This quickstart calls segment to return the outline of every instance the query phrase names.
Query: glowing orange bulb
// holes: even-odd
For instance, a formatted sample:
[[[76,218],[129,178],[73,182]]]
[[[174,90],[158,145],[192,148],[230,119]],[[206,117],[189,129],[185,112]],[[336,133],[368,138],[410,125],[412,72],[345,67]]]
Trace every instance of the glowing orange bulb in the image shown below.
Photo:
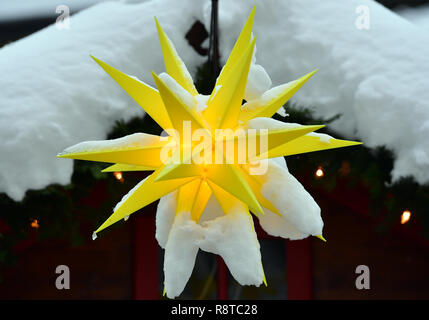
[[[38,220],[37,219],[33,219],[35,220],[32,220],[31,225],[31,227],[36,229],[39,228]]]
[[[324,172],[322,167],[318,167],[318,168],[315,173],[315,176],[318,178],[320,178],[324,176]]]
[[[401,224],[405,224],[406,223],[409,221],[411,216],[411,212],[408,210],[404,210],[401,216]]]
[[[113,174],[116,179],[122,183],[124,181],[123,177],[122,172],[114,172]]]

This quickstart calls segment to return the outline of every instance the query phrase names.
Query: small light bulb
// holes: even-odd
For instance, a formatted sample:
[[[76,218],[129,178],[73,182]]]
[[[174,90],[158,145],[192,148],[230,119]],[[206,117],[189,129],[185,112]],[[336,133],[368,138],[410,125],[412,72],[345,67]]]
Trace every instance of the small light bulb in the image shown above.
[[[38,220],[37,219],[33,219],[31,223],[31,227],[36,229],[39,228]]]
[[[122,172],[114,172],[113,174],[116,179],[122,183],[124,180]]]
[[[323,168],[319,166],[315,173],[315,176],[318,178],[320,178],[324,176],[324,172]]]
[[[411,212],[408,210],[404,210],[401,216],[401,224],[405,224],[406,223],[409,221],[411,216]]]

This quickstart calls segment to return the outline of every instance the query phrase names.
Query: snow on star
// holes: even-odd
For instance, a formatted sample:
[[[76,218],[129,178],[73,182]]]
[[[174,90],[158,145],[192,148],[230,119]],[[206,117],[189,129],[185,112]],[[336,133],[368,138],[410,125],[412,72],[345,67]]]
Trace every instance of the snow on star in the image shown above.
[[[218,78],[211,96],[199,95],[187,69],[170,40],[156,20],[166,71],[159,75],[152,73],[157,89],[153,88],[135,77],[124,74],[98,59],[94,59],[167,133],[174,131],[181,137],[164,137],[140,133],[113,140],[83,142],[66,149],[57,157],[106,162],[114,164],[103,171],[153,171],[153,173],[134,187],[116,206],[113,213],[94,233],[97,233],[160,198],[156,219],[156,237],[161,247],[165,248],[164,270],[165,276],[165,293],[170,299],[180,295],[191,275],[199,249],[221,255],[235,279],[242,285],[259,285],[266,281],[261,260],[260,247],[254,228],[252,213],[257,216],[263,229],[271,235],[292,239],[301,239],[311,235],[322,238],[323,223],[318,205],[297,180],[288,171],[283,156],[360,144],[356,142],[335,139],[329,136],[313,132],[323,126],[307,126],[277,121],[271,118],[286,102],[316,71],[310,73],[294,81],[260,92],[251,88],[257,83],[251,74],[268,77],[252,60],[256,39],[251,33],[255,12],[254,7]],[[180,157],[178,162],[163,161],[162,153],[170,147],[170,155],[183,154],[190,148],[193,157],[199,144],[185,142],[183,135],[195,134],[198,130],[204,132],[205,138],[215,146],[214,151],[230,142],[237,148],[241,139],[251,140],[251,132],[257,132],[253,141],[264,138],[267,142],[265,151],[260,148],[251,153],[247,149],[244,161],[238,162],[236,153],[225,162],[210,161],[212,156],[203,157],[203,162],[197,163],[188,157]],[[264,172],[257,175],[252,173],[253,166],[264,161],[267,165]],[[221,130],[241,131],[241,136],[227,136],[218,134]],[[185,124],[189,124],[190,133],[186,133]],[[209,153],[207,149],[203,149],[203,154]],[[248,101],[243,106],[243,97]],[[262,83],[271,84],[263,79]]]

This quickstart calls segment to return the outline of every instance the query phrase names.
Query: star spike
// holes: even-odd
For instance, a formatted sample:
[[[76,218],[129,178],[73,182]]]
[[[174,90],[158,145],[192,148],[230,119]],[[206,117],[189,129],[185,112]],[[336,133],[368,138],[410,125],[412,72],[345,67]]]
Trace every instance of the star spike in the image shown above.
[[[224,79],[222,85],[214,88],[214,93],[209,100],[206,108],[203,113],[204,117],[212,128],[224,129],[225,128],[234,128],[237,126],[246,84],[252,56],[254,50],[256,38],[256,36],[248,46],[238,62],[234,66],[228,78]]]
[[[351,146],[361,145],[363,142],[357,142],[353,141],[343,140],[332,138],[328,141],[322,141],[320,137],[316,136],[309,135],[305,135],[298,138],[288,142],[280,146],[273,149],[268,153],[268,157],[271,158],[286,156],[311,152]]]
[[[161,26],[157,18],[155,16],[155,20],[159,38],[162,52],[167,73],[172,77],[186,90],[193,96],[197,95],[198,93],[195,87],[191,76],[184,63],[178,54],[173,44],[164,31]]]
[[[237,206],[242,206],[244,211],[244,208],[247,212],[248,210],[247,206],[244,203],[233,196],[222,188],[217,185],[209,180],[206,181],[208,185],[212,191],[224,214],[228,214],[231,210]]]
[[[317,235],[316,237],[325,242],[327,242],[327,240],[321,235]]]
[[[280,214],[276,207],[267,199],[261,194],[262,184],[258,177],[254,175],[250,175],[249,173],[242,169],[240,169],[242,172],[246,180],[256,197],[261,206],[280,216]]]
[[[178,191],[177,199],[176,214],[177,214],[181,212],[191,212],[201,183],[201,179],[195,179],[180,187]]]
[[[261,265],[263,276],[263,282],[266,287],[268,287],[267,281],[266,278],[265,273],[262,262],[261,260]]]
[[[136,171],[153,171],[157,169],[157,167],[143,166],[134,165],[124,164],[114,164],[102,170],[101,172],[117,172]]]
[[[178,164],[168,164],[163,167],[155,179],[155,181],[161,181],[175,179],[179,179],[189,177],[195,177],[204,175],[204,170],[202,166],[193,164],[186,164],[180,163]]]
[[[202,180],[199,187],[191,212],[191,218],[198,223],[205,208],[212,194],[212,191],[208,184],[206,180]]]
[[[239,117],[240,121],[244,123],[254,118],[261,117],[266,117],[270,118],[294,95],[315,73],[319,70],[317,69],[296,80],[290,82],[271,89],[264,93],[260,99],[248,102],[244,105]]]
[[[103,162],[118,163],[143,166],[158,167],[162,165],[160,158],[160,152],[167,142],[160,140],[159,136],[157,136],[141,133],[140,135],[142,138],[138,145],[123,138],[104,141],[95,141],[85,142],[66,149],[61,153],[56,156],[59,158],[70,158],[79,160],[83,160]],[[91,149],[91,145],[96,142],[99,146],[95,149]]]
[[[171,123],[164,105],[158,91],[147,84],[116,69],[91,55],[92,59],[100,65],[108,75],[112,77],[115,82],[124,90],[149,114],[152,119],[160,125],[164,130],[172,127]]]
[[[226,157],[231,159],[229,163],[233,160],[233,163],[239,163],[239,158],[243,158],[246,157],[246,164],[250,161],[256,160],[261,158],[266,159],[269,151],[274,149],[286,143],[306,134],[320,129],[326,126],[323,125],[304,125],[295,127],[285,126],[285,128],[275,129],[271,129],[264,131],[256,130],[252,133],[248,131],[245,135],[236,135],[232,138],[223,140],[223,150],[227,150],[227,143],[234,143],[234,154],[230,155],[227,154]],[[246,145],[247,143],[246,153],[245,155],[239,154],[240,146]],[[250,148],[249,146],[254,146],[254,148]]]
[[[160,170],[159,168],[155,172],[135,186],[116,206],[114,212],[95,232],[97,233],[118,221],[144,207],[192,180],[194,178],[188,178],[164,181],[155,181],[155,179]]]
[[[152,75],[161,96],[174,129],[178,131],[181,137],[183,134],[183,127],[184,121],[190,121],[191,126],[192,130],[205,128],[204,120],[193,108],[193,106],[190,106],[166,85],[164,81],[157,75],[152,71]]]
[[[264,215],[264,212],[256,197],[253,192],[242,173],[233,165],[229,165],[215,165],[213,172],[209,171],[207,175],[208,179],[247,205],[252,212],[256,215],[260,214]]]
[[[215,87],[223,84],[224,80],[228,78],[232,71],[235,65],[237,64],[241,57],[243,52],[244,52],[251,41],[252,34],[252,30],[256,7],[256,3],[252,9],[251,13],[250,13],[248,18],[229,56],[227,61],[220,74],[216,82]]]

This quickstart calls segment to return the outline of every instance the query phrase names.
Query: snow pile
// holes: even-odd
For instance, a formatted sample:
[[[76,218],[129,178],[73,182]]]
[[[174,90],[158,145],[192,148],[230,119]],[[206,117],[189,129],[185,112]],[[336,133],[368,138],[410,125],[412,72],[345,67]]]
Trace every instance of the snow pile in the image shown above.
[[[199,249],[196,241],[201,238],[201,229],[194,221],[190,219],[190,212],[179,212],[176,216],[167,240],[165,251],[164,266],[164,270],[165,280],[164,282],[166,295],[170,298],[174,298],[181,294],[192,273],[193,268],[195,264],[195,260]]]
[[[216,216],[209,220],[201,221],[197,224],[191,218],[189,212],[179,212],[175,215],[176,209],[175,195],[170,194],[162,198],[158,206],[156,221],[157,228],[156,233],[159,244],[165,248],[164,270],[165,278],[165,292],[169,298],[175,298],[181,294],[191,276],[197,254],[199,249],[222,256],[234,278],[242,285],[254,285],[258,286],[263,282],[264,276],[261,260],[260,246],[254,228],[252,218],[243,204],[237,201],[237,206],[232,209],[225,215]],[[216,210],[217,214],[222,212],[214,202],[210,202],[204,212]]]
[[[260,217],[261,224],[265,230],[269,230],[276,235],[295,240],[304,238],[310,235],[316,236],[322,235],[323,223],[320,208],[312,197],[288,170],[270,162],[267,173],[265,176],[266,181],[262,188],[261,192],[262,196],[268,200],[277,208],[283,219],[277,219],[270,215],[266,220],[264,215]]]
[[[279,210],[280,216],[266,209],[267,214],[263,216],[258,217],[262,227],[268,233],[272,235],[294,240],[298,239],[302,239],[310,235],[316,236],[322,234],[323,224],[320,208],[312,197],[294,176],[289,173],[284,158],[278,158],[269,160],[267,173],[262,177],[264,182],[261,191],[262,196],[268,200]],[[271,118],[260,117],[250,120],[247,124],[249,129],[259,129],[266,128],[270,129],[293,128],[301,125],[294,123],[284,123]],[[318,136],[322,141],[332,138],[328,135],[312,132],[306,135]]]
[[[203,238],[196,242],[200,248],[205,251],[220,255],[225,262],[234,278],[242,285],[254,285],[259,286],[263,281],[263,271],[261,261],[260,246],[253,226],[253,222],[252,218],[244,205],[240,203],[225,215],[209,221],[201,223],[204,231]]]
[[[62,152],[57,155],[65,155],[69,153],[94,152],[101,150],[109,150],[114,151],[123,149],[127,149],[145,147],[149,145],[153,145],[161,141],[159,136],[149,134],[145,133],[135,133],[127,136],[115,139],[108,140],[92,141],[87,141],[81,142],[77,144],[67,148]]]
[[[155,236],[159,244],[164,249],[167,242],[168,236],[170,231],[173,224],[176,211],[177,191],[174,191],[161,198],[159,202],[157,207],[156,218],[156,232]]]
[[[66,147],[81,141],[104,139],[116,120],[143,114],[143,110],[88,57],[92,54],[122,71],[153,85],[150,70],[160,73],[164,70],[154,19],[155,14],[192,74],[204,60],[187,43],[183,37],[195,20],[202,20],[208,29],[210,13],[210,0],[194,1],[152,0],[140,3],[107,2],[96,5],[71,17],[71,29],[57,29],[54,25],[21,40],[0,49],[0,138],[0,192],[5,192],[15,200],[21,200],[28,189],[40,189],[51,183],[68,184],[72,173],[72,161],[58,160],[55,155]],[[329,126],[348,139],[358,138],[370,147],[385,145],[394,151],[396,158],[393,173],[394,179],[411,174],[421,183],[429,182],[429,102],[429,38],[422,28],[415,26],[372,0],[292,0],[288,1],[260,0],[257,5],[254,27],[258,48],[256,55],[258,63],[266,69],[267,73],[253,62],[246,96],[263,99],[266,89],[298,78],[319,67],[319,71],[292,99],[302,106],[313,107],[315,116],[327,118],[339,114],[343,115]],[[255,0],[220,1],[219,6],[220,50],[223,60],[227,57]],[[358,29],[355,24],[362,14],[355,10],[362,6],[369,9],[369,29]]]
[[[258,99],[271,87],[271,80],[265,69],[260,65],[252,63],[249,72],[244,98],[248,101]]]
[[[40,0],[36,1],[32,0],[20,0],[18,1],[2,1],[0,13],[0,21],[5,22],[9,21],[39,18],[54,16],[58,16],[61,14],[56,12],[56,8],[59,6],[67,6],[70,10],[70,12],[75,12],[99,2],[110,0]]]
[[[372,0],[327,0],[323,1],[309,0],[298,0],[282,1],[267,0],[258,2],[253,30],[257,38],[257,61],[265,67],[275,86],[297,78],[319,67],[319,70],[292,99],[302,106],[313,107],[315,116],[327,118],[341,113],[342,117],[329,126],[348,139],[358,138],[370,147],[384,145],[393,150],[396,156],[393,173],[395,180],[401,176],[412,175],[421,183],[429,182],[429,124],[429,76],[429,38],[425,32]],[[220,1],[219,23],[221,27],[220,49],[223,60],[227,57],[247,17],[243,12],[249,12],[255,0],[238,0],[234,1]],[[355,10],[362,5],[369,9],[369,30],[356,28],[356,21],[363,15]],[[209,16],[206,11],[204,24],[209,27]]]
[[[263,94],[257,94],[251,95],[253,99],[249,99],[246,103],[246,108],[250,110],[256,109],[262,105],[266,105],[271,101],[277,98],[282,92],[295,83],[295,81],[290,81],[290,82],[283,84],[277,86],[272,88],[268,88],[264,91],[262,90],[263,86],[259,83],[261,89],[257,90],[254,88],[248,90],[258,91]],[[287,116],[284,108],[283,106],[276,112],[283,116]],[[251,81],[251,86],[255,88],[258,83],[256,81]],[[253,74],[249,74],[249,79],[250,80],[254,80],[250,76]],[[246,89],[247,91],[247,86]]]
[[[15,200],[22,200],[27,189],[40,189],[52,183],[68,184],[72,174],[73,160],[56,159],[55,155],[66,147],[82,141],[104,139],[116,120],[126,119],[145,113],[90,57],[90,53],[126,73],[134,75],[148,83],[153,84],[150,70],[160,73],[165,70],[155,24],[154,15],[158,19],[192,73],[204,61],[187,43],[183,36],[202,13],[201,3],[190,0],[180,1],[180,8],[175,0],[164,0],[131,4],[112,2],[98,4],[71,17],[70,29],[59,30],[53,25],[24,39],[3,47],[0,51],[0,138],[0,192],[5,192]]]
[[[202,112],[207,108],[207,104],[210,97],[210,95],[207,95],[199,94],[195,96],[194,97],[194,98],[196,102],[195,110],[198,112]]]
[[[165,290],[168,297],[173,298],[177,296],[182,292],[192,273],[196,257],[199,249],[222,256],[234,278],[242,285],[254,285],[258,286],[264,281],[264,274],[261,261],[260,247],[254,227],[252,217],[243,203],[237,200],[233,208],[224,215],[215,197],[211,197],[198,224],[192,220],[189,212],[176,212],[176,191],[161,198],[156,215],[156,237],[160,246],[166,249],[164,262],[165,284]],[[266,214],[258,217],[262,227],[268,234],[289,239],[302,239],[311,235],[317,236],[322,234],[323,222],[320,215],[320,209],[313,199],[297,180],[288,171],[284,158],[270,159],[267,173],[262,177],[263,181],[261,192],[278,210],[280,215],[264,209]]]
[[[197,102],[190,93],[181,86],[176,80],[166,73],[162,73],[158,76],[163,82],[176,96],[182,103],[191,108],[195,106]]]
[[[427,6],[415,7],[408,7],[402,8],[396,11],[399,15],[408,20],[419,27],[426,30],[427,32],[429,29],[429,5],[425,5]]]

